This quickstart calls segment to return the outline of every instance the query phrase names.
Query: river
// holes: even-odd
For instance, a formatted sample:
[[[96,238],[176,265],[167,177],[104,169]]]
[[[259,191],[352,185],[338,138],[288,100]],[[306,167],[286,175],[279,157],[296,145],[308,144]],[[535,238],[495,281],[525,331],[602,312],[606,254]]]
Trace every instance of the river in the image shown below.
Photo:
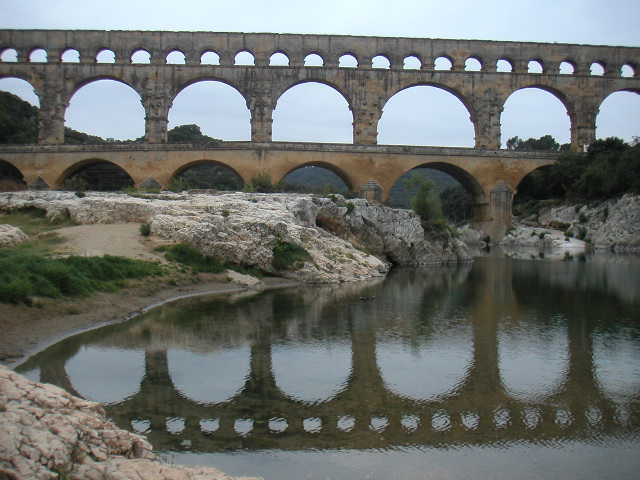
[[[513,259],[494,254],[458,268],[394,270],[386,279],[357,284],[289,289],[253,294],[188,299],[160,307],[123,324],[109,326],[68,338],[32,358],[16,370],[33,379],[54,383],[84,398],[105,402],[107,414],[120,426],[146,435],[159,453],[171,463],[213,465],[232,475],[263,476],[266,480],[307,479],[537,479],[541,478],[636,479],[640,468],[640,257],[598,255],[561,259]]]

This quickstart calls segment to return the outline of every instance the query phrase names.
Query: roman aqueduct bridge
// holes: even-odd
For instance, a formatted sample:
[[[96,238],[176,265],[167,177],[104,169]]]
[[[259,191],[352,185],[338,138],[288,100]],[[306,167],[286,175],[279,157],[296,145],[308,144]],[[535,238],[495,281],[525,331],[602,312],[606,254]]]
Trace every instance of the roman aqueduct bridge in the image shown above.
[[[18,169],[27,184],[59,188],[65,178],[93,161],[108,161],[124,169],[136,185],[150,178],[162,185],[189,166],[203,162],[216,162],[234,169],[246,183],[259,172],[269,173],[275,182],[301,166],[320,165],[335,171],[351,188],[384,201],[392,185],[404,172],[422,165],[444,170],[458,179],[475,196],[475,225],[499,236],[511,222],[511,199],[521,179],[532,171],[556,160],[553,154],[536,154],[501,150],[500,116],[505,102],[512,93],[523,88],[539,88],[551,93],[563,103],[571,122],[571,147],[578,152],[595,139],[596,118],[601,102],[618,90],[640,93],[640,48],[519,42],[254,33],[114,31],[0,30],[0,56],[12,52],[14,61],[0,61],[0,78],[19,78],[31,83],[40,101],[39,145],[1,147],[0,160]],[[378,125],[385,103],[396,93],[416,85],[432,85],[454,94],[467,108],[475,133],[475,148],[377,146]],[[145,110],[145,143],[117,146],[64,146],[64,114],[74,93],[86,84],[108,78],[127,84],[139,94]],[[167,145],[168,113],[174,99],[185,87],[204,80],[220,81],[235,88],[244,97],[251,116],[251,142],[227,142],[215,147]],[[303,82],[319,82],[333,87],[346,99],[353,116],[353,144],[331,144],[272,142],[272,113],[281,94]],[[177,51],[184,55],[184,64],[167,64],[167,55]],[[237,65],[236,56],[245,51],[253,57],[253,65]],[[269,65],[273,54],[283,54],[288,65]],[[132,57],[143,50],[150,63],[132,63]],[[436,69],[436,59],[445,57],[451,69]],[[216,65],[204,64],[200,61],[209,53],[219,60]],[[104,51],[113,53],[113,63],[100,63]],[[320,66],[308,66],[308,55],[318,58]],[[471,60],[480,67],[472,71],[464,68]],[[75,61],[65,61],[70,51],[76,55]],[[499,62],[512,71],[497,71]],[[591,73],[600,68],[602,75]]]

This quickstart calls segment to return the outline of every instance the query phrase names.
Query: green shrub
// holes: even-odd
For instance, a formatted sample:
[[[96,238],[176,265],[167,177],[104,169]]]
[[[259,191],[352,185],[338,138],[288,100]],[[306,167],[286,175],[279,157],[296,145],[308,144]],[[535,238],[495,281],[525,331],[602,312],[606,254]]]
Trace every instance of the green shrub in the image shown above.
[[[293,270],[301,268],[305,261],[310,259],[311,257],[307,251],[302,247],[293,243],[280,240],[278,240],[273,248],[273,256],[272,265],[277,270]]]
[[[147,237],[145,236],[149,236],[151,232],[151,228],[149,224],[148,223],[144,223],[140,225],[139,230],[141,235]]]
[[[192,246],[182,243],[159,248],[158,251],[164,251],[166,259],[191,267],[194,272],[220,273],[225,270],[225,265],[217,259],[213,257],[204,255]]]

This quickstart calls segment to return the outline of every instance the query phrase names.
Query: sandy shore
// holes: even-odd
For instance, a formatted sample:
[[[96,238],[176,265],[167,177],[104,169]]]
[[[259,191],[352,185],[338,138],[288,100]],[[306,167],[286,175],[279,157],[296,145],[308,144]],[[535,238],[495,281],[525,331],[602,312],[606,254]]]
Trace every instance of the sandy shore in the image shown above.
[[[62,339],[85,330],[112,323],[124,321],[152,306],[185,296],[211,294],[226,294],[248,290],[246,287],[227,282],[225,274],[200,274],[196,276],[184,276],[178,279],[152,279],[145,279],[115,293],[98,293],[86,298],[44,299],[35,306],[0,304],[0,363],[13,368],[31,355]],[[82,255],[116,255],[149,260],[161,260],[153,250],[158,242],[152,238],[141,237],[138,224],[118,225],[85,225],[55,230],[66,241],[57,247],[61,252]],[[269,278],[264,281],[266,289],[295,286],[295,282],[277,278]]]

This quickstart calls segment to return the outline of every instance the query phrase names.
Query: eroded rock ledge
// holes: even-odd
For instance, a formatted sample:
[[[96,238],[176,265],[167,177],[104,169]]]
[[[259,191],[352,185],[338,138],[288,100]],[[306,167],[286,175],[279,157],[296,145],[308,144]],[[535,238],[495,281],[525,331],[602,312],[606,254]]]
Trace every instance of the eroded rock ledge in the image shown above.
[[[419,218],[412,212],[370,204],[364,199],[346,200],[338,195],[327,198],[297,194],[228,193],[215,195],[199,194],[163,194],[139,196],[111,193],[88,193],[83,199],[70,192],[27,192],[0,193],[0,210],[28,207],[36,207],[46,210],[49,219],[68,217],[78,224],[136,222],[150,224],[152,233],[169,241],[189,243],[205,254],[215,256],[224,261],[250,266],[275,273],[272,263],[274,246],[278,242],[289,242],[305,248],[311,257],[301,268],[289,271],[277,271],[278,275],[308,283],[334,283],[360,280],[384,275],[392,264],[416,266],[471,261],[466,245],[454,238],[426,239]]]
[[[106,418],[104,410],[100,404],[80,399],[55,386],[33,382],[0,365],[0,478],[14,480],[58,479],[83,480],[234,480],[215,468],[185,467],[162,464],[152,452],[152,447],[143,437],[120,429]]]

